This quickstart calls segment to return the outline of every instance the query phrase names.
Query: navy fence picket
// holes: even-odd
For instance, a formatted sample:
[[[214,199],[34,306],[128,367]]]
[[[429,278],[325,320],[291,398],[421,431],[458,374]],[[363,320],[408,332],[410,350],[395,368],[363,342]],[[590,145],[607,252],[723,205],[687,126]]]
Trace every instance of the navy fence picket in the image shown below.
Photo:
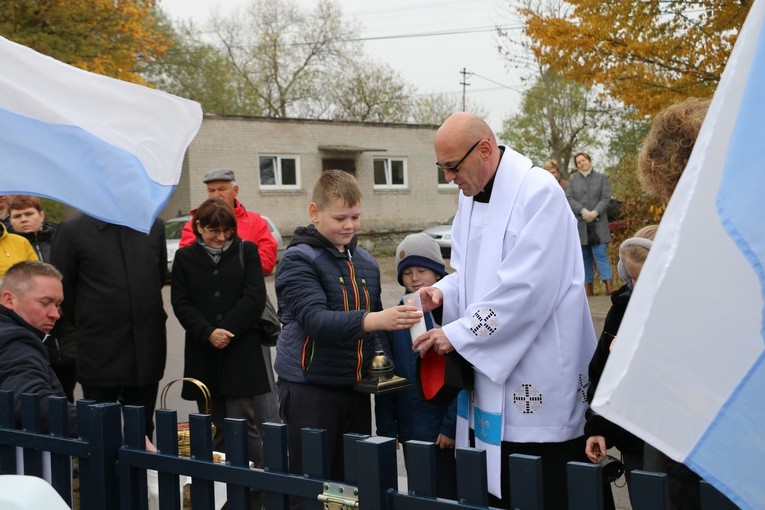
[[[62,453],[51,452],[51,483],[55,490],[61,495],[67,495],[66,499],[71,507],[72,487],[72,462],[70,456]],[[68,402],[65,397],[49,397],[50,433],[55,437],[66,439],[70,437],[68,414]]]
[[[40,395],[32,394],[22,395],[21,407],[22,430],[35,434],[40,434],[42,425],[40,414]],[[42,456],[42,451],[30,448],[24,448],[23,455],[24,473],[30,475],[39,477],[43,477]]]
[[[604,492],[603,471],[602,466],[593,463],[569,462],[567,466],[567,486],[568,504],[570,508],[585,508],[589,510],[603,510],[604,506],[603,496]]]
[[[359,507],[365,510],[387,510],[387,493],[388,489],[398,490],[396,447],[396,439],[378,436],[369,438],[359,442],[357,446],[359,454],[358,489],[358,497]]]
[[[351,485],[356,485],[358,482],[358,466],[360,461],[358,457],[358,452],[355,444],[370,437],[370,436],[364,434],[348,433],[343,436],[344,474],[344,482]]]
[[[130,466],[126,463],[120,463],[120,507],[125,509],[148,510],[148,499],[147,476],[146,470],[140,469]],[[125,439],[125,447],[129,449],[140,450],[145,448],[145,409],[141,406],[125,406],[123,410]]]
[[[287,425],[267,423],[262,427],[261,434],[263,440],[264,460],[264,470],[267,472],[284,473],[289,473],[288,461],[287,432]],[[265,495],[265,499],[266,507],[270,510],[289,510],[289,496],[275,490],[268,490]],[[269,489],[273,488],[269,485]]]
[[[542,483],[542,462],[540,457],[520,454],[511,454],[509,460],[510,494],[511,507],[515,508],[532,509],[544,509],[544,497]]]
[[[663,510],[669,507],[669,489],[668,476],[664,473],[660,473],[648,472],[640,470],[635,470],[631,473],[630,484],[630,493],[632,506],[633,510]]]
[[[408,494],[426,497],[437,497],[436,451],[434,443],[412,440],[407,442],[404,446],[406,454],[405,459],[407,479]]]
[[[3,441],[0,445],[0,473],[17,473],[16,448],[8,429],[15,429],[15,408],[12,391],[5,390],[0,392],[0,441]]]

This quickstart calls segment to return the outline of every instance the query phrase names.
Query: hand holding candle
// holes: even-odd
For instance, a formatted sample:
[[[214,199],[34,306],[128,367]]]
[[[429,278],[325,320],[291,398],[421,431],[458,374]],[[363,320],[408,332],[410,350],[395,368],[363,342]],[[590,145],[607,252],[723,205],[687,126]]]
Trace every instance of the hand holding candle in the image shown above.
[[[421,335],[427,331],[424,314],[417,323],[410,327],[410,334],[412,342],[413,342]],[[422,311],[422,306],[419,294],[417,293],[412,293],[404,296],[403,301],[404,305],[411,306],[415,306],[420,311]]]

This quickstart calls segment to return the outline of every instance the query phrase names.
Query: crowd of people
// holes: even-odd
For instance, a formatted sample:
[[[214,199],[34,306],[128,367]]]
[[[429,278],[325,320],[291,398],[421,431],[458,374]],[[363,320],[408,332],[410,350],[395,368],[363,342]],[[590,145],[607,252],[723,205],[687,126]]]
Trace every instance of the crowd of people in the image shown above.
[[[566,462],[601,460],[611,446],[620,448],[628,477],[635,468],[652,467],[669,472],[673,508],[698,508],[697,476],[588,408],[658,226],[645,226],[620,245],[617,272],[624,284],[616,290],[606,247],[611,240],[608,213],[611,191],[607,176],[593,170],[591,156],[581,151],[574,156],[575,171],[566,176],[555,159],[544,163],[542,172],[530,159],[499,143],[485,120],[464,111],[450,116],[436,132],[434,146],[438,169],[461,190],[452,231],[450,272],[435,241],[425,234],[409,234],[396,248],[396,276],[405,296],[397,306],[382,306],[382,275],[373,255],[358,244],[364,194],[354,176],[339,170],[323,171],[313,187],[306,226],[297,228],[278,266],[275,242],[264,219],[240,203],[234,171],[219,168],[204,175],[208,198],[192,211],[172,267],[171,306],[185,332],[183,377],[199,380],[211,391],[209,400],[187,380],[181,395],[212,415],[215,449],[224,451],[223,419],[239,418],[247,420],[250,459],[256,467],[263,467],[262,423],[283,421],[287,426],[290,471],[302,474],[301,430],[306,427],[326,429],[330,479],[343,480],[343,433],[373,434],[371,395],[353,389],[367,375],[375,352],[382,350],[393,362],[397,374],[419,382],[424,359],[435,356],[457,357],[471,371],[473,383],[450,394],[446,400],[429,397],[419,386],[375,397],[376,433],[399,441],[433,441],[438,451],[438,496],[456,499],[455,447],[472,446],[486,450],[491,506],[510,508],[508,454],[518,453],[541,456],[546,509],[567,508]],[[28,195],[0,196],[0,277],[0,388],[41,394],[45,413],[48,396],[65,396],[72,402],[77,381],[86,399],[145,406],[147,445],[154,432],[153,415],[167,352],[166,316],[161,291],[167,276],[164,228],[159,219],[148,234],[79,214],[56,225],[47,222],[39,199]],[[648,191],[668,200],[688,158],[709,101],[691,100],[659,114],[641,152],[639,173]],[[282,328],[273,364],[258,323],[266,302],[265,276],[276,266],[277,309]],[[596,269],[613,304],[597,341],[589,306]],[[262,493],[252,492],[253,508],[262,505]],[[410,334],[421,321],[425,326],[419,335]],[[417,294],[421,308],[405,298]],[[603,487],[611,506],[609,485]]]

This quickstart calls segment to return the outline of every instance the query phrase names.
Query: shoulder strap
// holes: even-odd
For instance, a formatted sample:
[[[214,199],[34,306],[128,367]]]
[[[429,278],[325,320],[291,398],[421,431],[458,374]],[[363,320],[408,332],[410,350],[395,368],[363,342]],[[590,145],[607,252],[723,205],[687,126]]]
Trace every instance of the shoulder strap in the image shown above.
[[[243,241],[240,241],[239,246],[239,258],[240,264],[243,270],[245,269],[244,259],[243,250]]]

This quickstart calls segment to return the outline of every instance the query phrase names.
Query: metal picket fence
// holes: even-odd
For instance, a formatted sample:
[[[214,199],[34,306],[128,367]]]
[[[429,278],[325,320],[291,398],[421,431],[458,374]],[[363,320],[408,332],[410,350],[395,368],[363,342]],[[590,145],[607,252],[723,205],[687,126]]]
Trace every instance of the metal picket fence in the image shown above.
[[[50,398],[50,433],[42,433],[38,396],[22,395],[22,427],[16,430],[13,397],[10,391],[0,391],[0,474],[17,474],[17,446],[22,450],[24,474],[43,476],[42,452],[50,452],[51,484],[67,503],[72,507],[72,459],[78,460],[81,510],[124,509],[148,509],[147,469],[157,471],[160,510],[181,509],[180,476],[191,477],[191,505],[193,509],[214,509],[214,483],[225,483],[228,510],[250,509],[250,489],[263,489],[266,510],[288,510],[291,496],[304,498],[305,510],[459,510],[488,508],[487,476],[484,451],[467,448],[457,449],[458,501],[436,499],[436,461],[434,444],[416,441],[407,442],[407,493],[399,492],[395,439],[348,434],[344,439],[345,481],[329,481],[326,432],[318,429],[303,429],[303,476],[288,473],[286,425],[268,424],[263,427],[264,469],[249,469],[246,421],[227,419],[225,423],[226,463],[212,462],[211,416],[190,414],[191,458],[178,456],[176,411],[159,409],[156,414],[158,453],[145,452],[144,408],[112,404],[97,404],[82,400],[78,402],[78,438],[68,437],[65,398]],[[514,510],[541,510],[544,504],[541,458],[514,454],[510,457],[511,505]],[[602,468],[595,464],[571,462],[568,466],[568,507],[579,510],[603,509]],[[666,474],[633,472],[633,510],[661,510],[669,508]],[[702,481],[702,510],[731,510],[738,508],[710,485]]]

